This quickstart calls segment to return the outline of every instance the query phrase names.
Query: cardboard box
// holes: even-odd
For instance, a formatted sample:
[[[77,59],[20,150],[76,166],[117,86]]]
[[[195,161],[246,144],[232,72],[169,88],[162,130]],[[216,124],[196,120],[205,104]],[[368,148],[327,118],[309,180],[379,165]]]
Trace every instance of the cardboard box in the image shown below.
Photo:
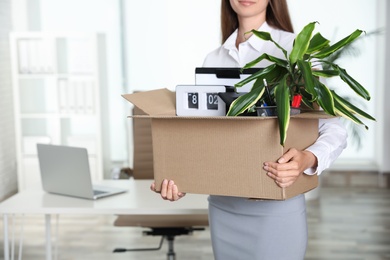
[[[139,119],[144,118],[151,121],[154,177],[157,188],[164,179],[173,179],[178,186],[180,191],[190,193],[235,196],[262,199],[284,200],[313,189],[318,185],[318,177],[302,174],[294,184],[287,188],[280,188],[266,173],[262,168],[262,163],[266,161],[275,161],[288,149],[292,147],[303,149],[311,145],[318,138],[318,118],[327,117],[317,112],[303,113],[291,117],[285,148],[279,144],[279,134],[277,118],[272,117],[178,117],[175,113],[175,93],[165,89],[123,95],[123,97],[143,111],[146,115],[136,115],[132,117]]]

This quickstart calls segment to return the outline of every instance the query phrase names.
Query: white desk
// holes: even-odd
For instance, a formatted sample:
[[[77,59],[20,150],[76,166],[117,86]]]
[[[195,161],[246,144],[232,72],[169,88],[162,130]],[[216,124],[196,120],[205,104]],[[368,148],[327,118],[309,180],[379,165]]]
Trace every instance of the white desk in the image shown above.
[[[149,190],[151,180],[132,180],[106,180],[98,183],[104,185],[124,188],[128,188],[128,192],[96,200],[97,201],[69,197],[47,193],[41,190],[27,190],[17,194],[0,203],[0,214],[3,214],[4,226],[4,260],[9,260],[10,255],[9,248],[8,221],[8,215],[13,214],[44,214],[46,226],[46,259],[51,259],[51,214],[104,214],[117,215],[121,214],[126,215],[170,215],[207,214],[208,210],[207,195],[188,194],[185,198],[175,202],[165,201],[159,195]]]

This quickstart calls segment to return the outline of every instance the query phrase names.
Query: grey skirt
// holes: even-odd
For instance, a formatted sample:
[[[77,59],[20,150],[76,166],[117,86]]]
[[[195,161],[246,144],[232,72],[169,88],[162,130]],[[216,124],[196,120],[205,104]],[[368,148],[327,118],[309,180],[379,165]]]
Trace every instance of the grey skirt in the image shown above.
[[[307,240],[306,206],[304,195],[300,195],[285,201],[256,201],[243,198],[220,196],[209,196],[209,217],[211,236],[214,255],[216,260],[293,260],[303,260],[306,252]]]

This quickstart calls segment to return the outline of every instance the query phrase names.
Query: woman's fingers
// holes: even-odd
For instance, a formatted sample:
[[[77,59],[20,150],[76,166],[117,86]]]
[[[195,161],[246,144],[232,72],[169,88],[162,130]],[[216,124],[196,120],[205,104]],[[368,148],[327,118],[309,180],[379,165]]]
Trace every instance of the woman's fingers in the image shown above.
[[[170,180],[169,181],[165,179],[166,180],[163,180],[161,187],[161,191],[159,192],[161,196],[164,200],[175,201],[185,196],[186,194],[187,193],[179,192],[178,189],[177,185],[174,184],[174,181]],[[151,190],[157,192],[155,188],[155,183],[153,182],[150,187]]]
[[[295,163],[287,163],[283,165],[272,165],[269,163],[265,163],[263,169],[267,171],[267,175],[274,180],[277,185],[281,187],[287,187],[293,184],[299,176],[300,174],[299,170],[297,170],[294,164]]]
[[[174,200],[174,197],[175,195],[173,191],[174,182],[171,180],[169,180],[168,183],[167,191],[165,199],[173,201],[171,200]]]
[[[279,187],[284,188],[291,186],[295,181],[296,180],[291,180],[293,181],[283,182],[283,183],[276,181],[275,182]]]
[[[156,192],[155,187],[155,183],[153,182],[150,186],[150,190]]]
[[[291,184],[295,182],[295,180],[299,177],[297,176],[292,176],[280,177],[269,172],[266,174],[271,178],[275,180],[275,184],[276,183],[280,186],[286,187],[291,185]]]
[[[162,184],[161,185],[161,189],[160,193],[162,198],[165,199],[167,199],[168,189],[168,180],[163,180]]]
[[[177,185],[173,185],[172,189],[173,199],[175,201],[179,199],[180,199],[180,198]]]

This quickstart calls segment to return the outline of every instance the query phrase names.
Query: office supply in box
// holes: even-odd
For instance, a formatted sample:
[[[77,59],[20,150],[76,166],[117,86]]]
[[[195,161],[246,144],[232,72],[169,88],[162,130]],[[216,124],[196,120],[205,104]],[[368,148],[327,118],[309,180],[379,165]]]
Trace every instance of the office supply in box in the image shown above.
[[[226,115],[226,105],[223,101],[219,96],[219,93],[227,92],[225,86],[211,85],[176,85],[176,115],[181,116],[222,116]]]
[[[262,69],[263,68],[253,68],[245,69],[241,71],[241,68],[221,67],[197,67],[195,70],[195,85],[218,85],[229,86],[233,87],[235,83],[237,83]],[[236,89],[238,93],[249,92],[253,85],[254,81],[252,81],[239,88]]]
[[[174,180],[181,192],[245,197],[250,198],[284,200],[308,191],[316,187],[318,183],[318,177],[302,174],[293,185],[287,188],[280,188],[266,173],[262,168],[262,163],[266,161],[275,161],[288,149],[292,147],[303,149],[314,143],[318,136],[318,119],[330,117],[325,114],[317,111],[302,113],[291,117],[287,140],[284,148],[279,143],[279,135],[277,117],[228,117],[224,116],[204,117],[180,117],[175,114],[175,93],[165,89],[160,89],[151,91],[123,95],[124,98],[143,111],[146,115],[133,117],[150,119],[152,127],[154,176],[157,188],[164,178]]]

